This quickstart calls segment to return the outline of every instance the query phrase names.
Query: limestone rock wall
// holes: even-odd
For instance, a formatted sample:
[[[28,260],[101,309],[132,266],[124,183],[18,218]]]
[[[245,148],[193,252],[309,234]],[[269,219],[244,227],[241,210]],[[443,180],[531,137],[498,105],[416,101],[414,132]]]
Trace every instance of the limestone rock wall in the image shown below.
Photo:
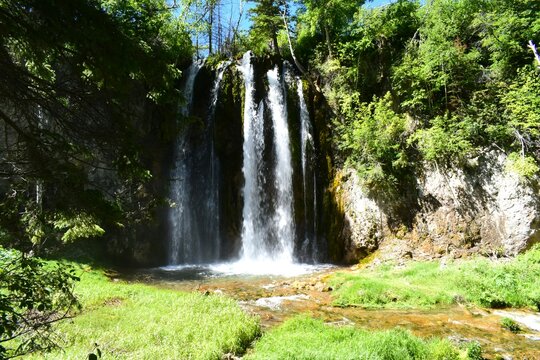
[[[354,170],[344,170],[338,173],[336,181],[339,185],[334,189],[344,214],[344,219],[342,231],[346,250],[344,259],[348,262],[353,262],[380,248],[382,256],[397,257],[431,258],[441,256],[459,257],[478,252],[488,255],[505,256],[515,255],[540,240],[540,194],[537,179],[525,181],[518,176],[505,170],[506,155],[499,151],[490,151],[472,160],[464,167],[443,167],[426,164],[417,178],[414,201],[408,205],[413,221],[409,226],[388,225],[390,216],[378,204],[378,200],[367,196]]]

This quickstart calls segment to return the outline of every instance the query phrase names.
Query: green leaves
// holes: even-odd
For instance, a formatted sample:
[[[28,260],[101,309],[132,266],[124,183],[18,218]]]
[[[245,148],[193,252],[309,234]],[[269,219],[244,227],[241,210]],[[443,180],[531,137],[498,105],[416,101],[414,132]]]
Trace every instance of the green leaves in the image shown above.
[[[514,152],[510,153],[506,161],[506,171],[517,174],[523,179],[529,179],[536,175],[540,172],[540,168],[534,158],[530,156],[527,156]]]
[[[337,50],[334,58],[328,59],[320,49],[313,66],[321,72],[326,82],[326,95],[340,118],[337,124],[337,143],[347,162],[355,167],[370,186],[385,185],[386,189],[392,188],[405,177],[414,175],[415,167],[424,160],[459,164],[468,157],[476,156],[478,149],[495,146],[510,154],[507,167],[528,178],[537,172],[540,155],[540,73],[530,65],[535,61],[527,46],[528,40],[538,41],[540,35],[539,2],[521,1],[433,0],[422,6],[417,1],[399,1],[386,6],[372,9],[359,8],[347,14],[345,25],[337,27],[337,40],[332,39],[332,48]],[[323,43],[323,18],[336,9],[325,10],[319,1],[306,1],[306,10],[299,18],[301,31],[320,28],[318,42]]]
[[[518,75],[517,79],[509,84],[507,88],[501,91],[501,102],[506,108],[506,114],[509,119],[509,126],[517,130],[522,133],[529,135],[536,138],[540,136],[540,72],[532,67],[526,67],[518,70]]]
[[[409,166],[405,149],[404,135],[406,128],[406,120],[404,116],[396,113],[393,109],[392,96],[388,93],[382,98],[374,98],[371,103],[362,103],[358,101],[358,94],[342,97],[340,105],[345,121],[337,124],[337,129],[340,135],[337,146],[348,154],[348,162],[357,169],[370,189],[380,188],[390,191],[395,185],[399,171]]]
[[[175,87],[180,73],[177,64],[192,57],[190,39],[182,24],[177,21],[165,0],[102,0],[6,0],[0,2],[0,117],[2,135],[0,171],[9,184],[0,202],[0,219],[0,225],[19,246],[32,247],[57,236],[70,241],[80,237],[99,236],[114,223],[145,217],[155,195],[141,190],[152,177],[148,169],[153,146],[160,135],[162,123],[173,123],[180,93]],[[56,214],[69,214],[70,223],[56,219]]]
[[[73,293],[73,283],[79,280],[75,273],[74,268],[60,264],[46,263],[39,259],[25,255],[19,252],[0,247],[0,358],[8,358],[22,355],[38,350],[48,350],[56,347],[58,340],[52,330],[52,324],[69,316],[71,311],[78,309],[78,303]]]
[[[97,237],[102,236],[105,232],[105,230],[97,224],[95,218],[84,213],[80,213],[70,217],[63,215],[57,215],[52,223],[55,229],[63,231],[64,233],[61,238],[63,242],[74,241],[83,238]]]
[[[472,142],[474,133],[474,123],[467,121],[469,119],[461,119],[457,117],[451,117],[447,116],[439,116],[432,120],[431,127],[417,130],[408,140],[409,143],[416,143],[424,158],[429,161],[450,160],[455,163],[458,163],[472,153],[474,149]]]

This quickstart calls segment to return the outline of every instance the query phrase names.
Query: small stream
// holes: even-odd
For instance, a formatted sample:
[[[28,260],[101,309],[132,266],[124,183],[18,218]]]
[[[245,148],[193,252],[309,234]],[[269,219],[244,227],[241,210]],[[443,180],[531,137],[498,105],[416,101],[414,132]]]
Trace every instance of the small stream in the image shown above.
[[[457,343],[477,341],[482,345],[484,357],[488,359],[540,359],[540,331],[526,330],[516,335],[500,327],[501,317],[537,319],[538,315],[531,312],[511,310],[508,312],[458,306],[428,310],[370,310],[358,308],[342,308],[332,306],[332,289],[325,283],[329,276],[336,271],[350,271],[349,269],[329,266],[312,266],[304,268],[305,272],[292,276],[268,276],[246,275],[219,272],[209,267],[201,266],[151,269],[123,276],[126,280],[141,282],[181,291],[191,291],[233,297],[248,312],[260,317],[262,328],[266,330],[283,322],[288,318],[303,313],[337,325],[352,325],[369,329],[380,330],[402,327],[423,338],[435,337],[448,338]]]

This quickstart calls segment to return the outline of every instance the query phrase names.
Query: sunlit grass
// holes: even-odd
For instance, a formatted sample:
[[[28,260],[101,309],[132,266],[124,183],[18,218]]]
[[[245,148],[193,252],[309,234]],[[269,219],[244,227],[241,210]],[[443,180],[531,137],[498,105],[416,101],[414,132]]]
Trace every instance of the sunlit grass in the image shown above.
[[[338,273],[331,281],[334,288],[334,304],[338,306],[359,306],[369,308],[426,308],[463,302],[488,307],[526,307],[537,308],[540,304],[540,246],[536,246],[528,252],[511,260],[495,261],[483,258],[452,262],[445,264],[436,261],[428,262],[411,262],[404,267],[384,265],[368,269],[364,269],[352,274]]]
[[[83,306],[82,312],[73,318],[59,325],[57,331],[63,335],[65,342],[60,344],[64,349],[50,353],[38,354],[28,358],[65,359],[86,359],[96,342],[103,355],[103,359],[219,359],[226,353],[241,354],[259,334],[260,329],[258,319],[244,313],[233,300],[225,297],[181,292],[157,288],[145,285],[110,281],[102,272],[86,270],[75,290]]]
[[[248,360],[262,359],[266,360],[297,359],[320,359],[391,360],[424,359],[435,360],[440,359],[450,360],[467,358],[467,349],[459,349],[446,340],[435,339],[423,340],[402,329],[396,329],[388,331],[370,331],[355,328],[351,326],[339,327],[325,324],[321,321],[304,316],[299,316],[287,321],[282,325],[268,332],[256,343],[254,349],[244,358]]]

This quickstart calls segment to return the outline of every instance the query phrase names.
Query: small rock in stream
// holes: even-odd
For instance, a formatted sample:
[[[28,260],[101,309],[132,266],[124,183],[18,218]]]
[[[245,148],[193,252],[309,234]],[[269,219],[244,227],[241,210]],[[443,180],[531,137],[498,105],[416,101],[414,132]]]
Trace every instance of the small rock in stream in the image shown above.
[[[506,317],[511,319],[532,330],[540,332],[540,314],[534,313],[534,314],[522,312],[512,311],[505,311],[499,310],[494,312],[494,314],[502,317]]]
[[[530,340],[535,341],[540,341],[540,335],[534,334],[521,334],[521,335]]]

